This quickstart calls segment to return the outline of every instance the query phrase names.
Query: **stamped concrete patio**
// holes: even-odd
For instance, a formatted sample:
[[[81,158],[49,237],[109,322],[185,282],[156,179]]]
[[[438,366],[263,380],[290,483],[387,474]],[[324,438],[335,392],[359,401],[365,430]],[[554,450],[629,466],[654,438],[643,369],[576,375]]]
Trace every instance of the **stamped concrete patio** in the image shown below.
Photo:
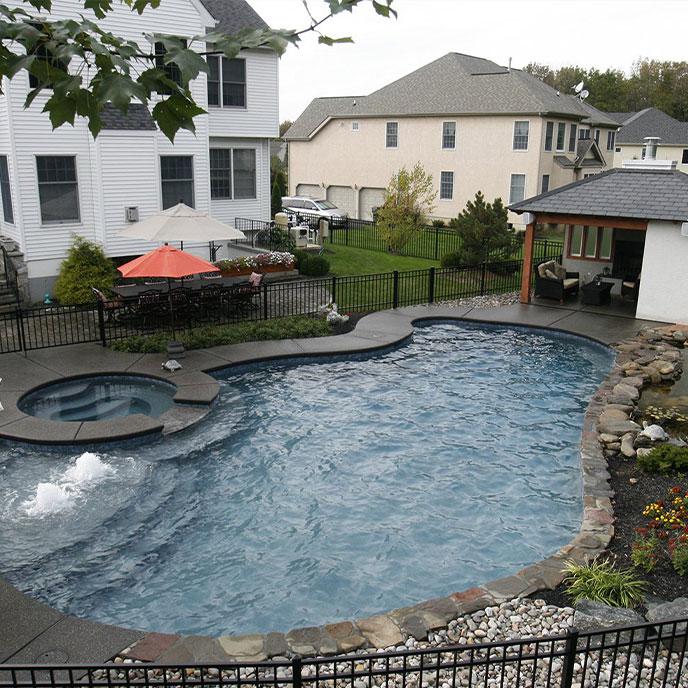
[[[631,318],[548,306],[518,304],[501,308],[485,309],[447,305],[417,306],[371,314],[360,321],[352,333],[324,338],[247,343],[191,352],[183,359],[184,369],[174,374],[161,371],[162,355],[119,354],[95,345],[83,345],[0,356],[1,398],[6,410],[0,414],[0,437],[42,443],[59,441],[68,444],[109,440],[118,432],[123,436],[180,429],[195,421],[192,415],[162,421],[134,416],[129,426],[124,418],[98,426],[87,423],[52,423],[23,415],[16,407],[17,400],[29,389],[66,377],[104,372],[151,374],[177,384],[177,401],[193,404],[187,408],[206,414],[218,392],[217,382],[206,373],[233,365],[281,357],[341,354],[373,350],[396,344],[412,335],[415,320],[450,319],[539,327],[585,336],[607,345],[634,336],[641,328],[660,324]],[[0,663],[103,663],[133,645],[128,655],[135,659],[166,662],[229,661],[234,658],[260,659],[278,654],[318,652],[345,652],[358,647],[383,646],[399,642],[404,633],[419,633],[460,614],[559,583],[562,560],[551,557],[512,576],[486,583],[482,587],[355,622],[346,621],[321,628],[297,629],[285,635],[276,633],[238,638],[182,637],[117,628],[64,615],[34,600],[0,580],[0,654]],[[606,492],[605,465],[592,425],[597,410],[594,400],[586,417],[581,455],[586,495],[594,502]],[[609,516],[605,511],[597,522],[585,522],[578,537],[569,545],[568,556],[599,551],[609,542]]]

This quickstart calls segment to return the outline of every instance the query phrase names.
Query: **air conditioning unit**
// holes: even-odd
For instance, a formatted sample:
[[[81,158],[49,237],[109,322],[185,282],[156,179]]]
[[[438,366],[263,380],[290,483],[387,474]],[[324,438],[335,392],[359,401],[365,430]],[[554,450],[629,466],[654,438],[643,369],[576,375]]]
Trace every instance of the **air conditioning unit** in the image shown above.
[[[134,223],[139,221],[139,211],[138,207],[133,206],[131,207],[125,207],[125,218],[127,222]]]

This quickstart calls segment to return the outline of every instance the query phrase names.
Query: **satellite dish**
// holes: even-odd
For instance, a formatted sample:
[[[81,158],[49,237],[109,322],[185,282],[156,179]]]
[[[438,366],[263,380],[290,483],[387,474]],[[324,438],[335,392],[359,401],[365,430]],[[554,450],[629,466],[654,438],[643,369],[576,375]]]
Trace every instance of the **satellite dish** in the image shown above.
[[[574,90],[578,95],[583,90],[584,86],[584,81],[580,81],[574,88]]]
[[[589,91],[585,89],[584,89],[580,92],[579,96],[581,100],[582,100],[586,99],[589,95]]]

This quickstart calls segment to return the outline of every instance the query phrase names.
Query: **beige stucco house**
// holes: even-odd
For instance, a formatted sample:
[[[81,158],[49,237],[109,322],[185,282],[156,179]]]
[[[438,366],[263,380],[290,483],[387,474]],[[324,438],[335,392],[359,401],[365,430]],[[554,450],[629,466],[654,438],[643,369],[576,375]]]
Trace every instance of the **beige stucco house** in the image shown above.
[[[328,199],[356,218],[371,219],[373,209],[384,202],[385,189],[396,170],[420,162],[433,178],[438,193],[434,218],[455,218],[479,189],[489,200],[500,196],[507,205],[612,167],[618,122],[572,95],[560,93],[526,72],[498,65],[486,59],[455,53],[450,53],[367,96],[320,98],[314,99],[285,135],[289,143],[289,193]],[[512,212],[509,220],[520,227],[520,217]]]
[[[659,146],[656,150],[656,160],[674,161],[678,170],[688,173],[688,123],[679,121],[659,109],[652,107],[637,112],[617,113],[607,113],[607,115],[618,122],[620,127],[616,137],[616,144],[613,165],[620,168],[625,160],[643,159],[645,154],[644,144],[647,137],[654,137],[658,139]]]

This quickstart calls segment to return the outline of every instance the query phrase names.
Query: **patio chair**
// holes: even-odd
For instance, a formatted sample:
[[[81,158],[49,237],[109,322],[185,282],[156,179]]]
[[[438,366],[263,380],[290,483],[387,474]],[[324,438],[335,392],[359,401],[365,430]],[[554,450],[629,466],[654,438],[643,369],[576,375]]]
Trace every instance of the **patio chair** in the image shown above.
[[[634,302],[638,301],[640,282],[640,273],[636,276],[630,275],[625,276],[621,285],[621,294],[622,298],[629,298]]]
[[[228,295],[227,307],[229,312],[233,315],[246,315],[258,307],[254,300],[261,293],[264,278],[264,274],[252,273],[247,283],[236,285],[229,290]]]
[[[123,305],[123,299],[119,297],[110,300],[102,291],[92,286],[90,288],[97,300],[102,306],[105,318],[105,322],[109,322],[114,319],[115,319],[119,311]]]
[[[540,263],[536,266],[535,275],[535,296],[546,298],[555,299],[562,303],[567,296],[577,296],[579,289],[579,273],[566,271],[564,267],[558,264],[553,260]]]

